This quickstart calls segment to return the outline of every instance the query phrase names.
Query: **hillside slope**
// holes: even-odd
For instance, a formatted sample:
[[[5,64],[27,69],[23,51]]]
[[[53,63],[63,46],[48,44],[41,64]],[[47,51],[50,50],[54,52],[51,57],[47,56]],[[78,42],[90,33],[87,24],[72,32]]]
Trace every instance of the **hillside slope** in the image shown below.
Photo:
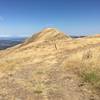
[[[96,56],[99,54],[100,46],[100,37],[98,37],[92,36],[92,38],[88,37],[73,39],[68,36],[64,35],[63,33],[58,31],[57,29],[47,28],[35,35],[25,41],[25,43],[16,46],[0,52],[0,100],[100,100],[99,94],[95,89],[91,89],[91,86],[84,82],[83,81],[80,76],[81,70],[85,64],[89,65],[90,61],[94,66],[96,62],[97,67],[98,66],[100,65],[99,58],[100,60],[100,56]],[[86,52],[90,51],[94,54],[91,56],[92,55]],[[85,56],[87,58],[84,58],[84,54]],[[86,60],[87,62],[84,61]]]

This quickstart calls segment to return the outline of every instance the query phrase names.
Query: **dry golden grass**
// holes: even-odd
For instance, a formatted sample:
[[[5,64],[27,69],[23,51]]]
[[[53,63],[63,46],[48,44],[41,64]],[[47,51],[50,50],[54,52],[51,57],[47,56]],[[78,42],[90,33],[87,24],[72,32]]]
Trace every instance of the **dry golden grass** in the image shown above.
[[[89,48],[80,52],[77,52],[77,53],[70,56],[68,60],[67,58],[67,60],[63,62],[65,67],[64,66],[65,70],[68,68],[72,69],[74,71],[78,74],[78,76],[82,78],[83,81],[90,84],[95,89],[100,91],[100,46],[98,46],[94,48]]]
[[[94,99],[95,100],[100,100],[100,98],[96,93],[100,94],[98,93],[100,92],[94,92],[94,90],[98,88],[99,90],[100,86],[100,72],[99,74],[100,66],[100,37],[95,36],[82,38],[74,39],[72,39],[67,36],[67,37],[61,33],[54,29],[50,32],[51,29],[43,31],[41,34],[33,36],[29,42],[29,38],[25,43],[19,45],[0,52],[0,100],[18,100],[16,99],[23,100],[85,100],[83,99],[88,100]],[[80,86],[81,82],[84,82],[85,85]],[[91,86],[95,89],[90,88],[90,85],[86,85],[87,83],[92,85]]]

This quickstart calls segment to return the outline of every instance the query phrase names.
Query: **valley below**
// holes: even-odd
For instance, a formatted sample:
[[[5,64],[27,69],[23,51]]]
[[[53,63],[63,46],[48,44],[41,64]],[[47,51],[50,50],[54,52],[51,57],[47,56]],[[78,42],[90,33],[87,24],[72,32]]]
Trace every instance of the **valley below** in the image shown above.
[[[24,38],[11,38],[7,37],[9,38],[5,37],[7,38],[1,37],[0,40],[0,50],[2,50],[16,45],[21,43],[26,39]]]

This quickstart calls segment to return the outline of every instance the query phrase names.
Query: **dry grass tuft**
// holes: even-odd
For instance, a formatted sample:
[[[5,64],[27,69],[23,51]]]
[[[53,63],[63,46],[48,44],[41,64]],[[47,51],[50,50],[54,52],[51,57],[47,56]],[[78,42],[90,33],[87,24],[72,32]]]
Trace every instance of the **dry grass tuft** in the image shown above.
[[[96,47],[98,48],[94,48],[82,51],[83,52],[79,52],[71,56],[66,62],[66,68],[72,68],[73,72],[74,70],[76,74],[77,73],[78,76],[85,82],[89,84],[91,84],[92,87],[97,90],[100,90],[100,51],[99,53],[100,47]]]

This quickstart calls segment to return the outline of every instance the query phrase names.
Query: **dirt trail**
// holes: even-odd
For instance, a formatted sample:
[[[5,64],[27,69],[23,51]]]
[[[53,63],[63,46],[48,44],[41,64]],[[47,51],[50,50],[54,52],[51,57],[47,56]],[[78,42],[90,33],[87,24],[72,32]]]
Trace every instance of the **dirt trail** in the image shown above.
[[[42,62],[35,63],[30,65],[31,64],[26,65],[19,69],[17,69],[11,72],[9,72],[2,77],[0,79],[0,90],[3,90],[1,91],[0,92],[0,100],[100,100],[100,98],[94,93],[96,92],[91,91],[87,85],[82,83],[76,73],[74,73],[74,71],[69,69],[67,70],[63,70],[62,62],[66,59],[67,59],[67,56],[73,54],[77,51],[77,52],[83,50],[84,50],[98,46],[100,46],[100,44],[97,44],[93,45],[86,47],[80,49],[80,48],[75,49],[70,52],[71,51],[65,51],[64,54],[59,54],[59,53],[51,59],[52,58],[48,57],[53,55],[45,56],[44,55],[45,60]],[[52,63],[49,62],[51,61]]]

